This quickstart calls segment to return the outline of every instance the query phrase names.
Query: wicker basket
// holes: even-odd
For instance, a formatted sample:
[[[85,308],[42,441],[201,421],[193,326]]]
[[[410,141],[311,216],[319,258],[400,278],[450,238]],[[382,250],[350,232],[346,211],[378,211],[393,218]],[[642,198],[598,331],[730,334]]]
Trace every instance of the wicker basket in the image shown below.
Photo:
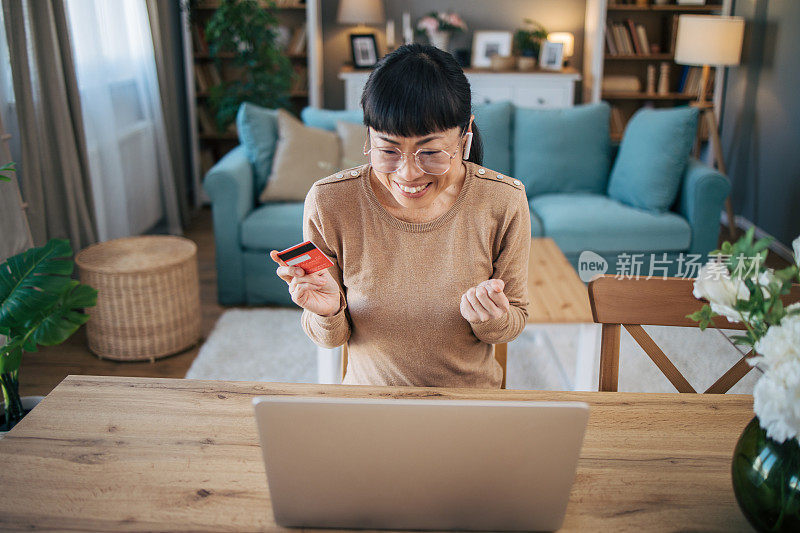
[[[90,316],[87,327],[89,349],[99,357],[117,360],[150,360],[179,352],[195,344],[199,338],[201,316],[196,244],[188,239],[174,236],[138,236],[112,240],[90,246],[78,253],[75,258],[81,281],[98,290],[97,306],[87,309]]]

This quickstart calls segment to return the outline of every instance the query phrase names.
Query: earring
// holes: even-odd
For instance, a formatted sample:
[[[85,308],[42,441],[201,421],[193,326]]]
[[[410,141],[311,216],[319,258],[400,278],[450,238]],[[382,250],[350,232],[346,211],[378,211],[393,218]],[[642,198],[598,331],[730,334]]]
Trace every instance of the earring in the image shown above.
[[[464,149],[463,158],[463,160],[467,160],[469,157],[471,146],[473,134],[472,132],[469,132],[465,134],[467,138],[466,145]]]

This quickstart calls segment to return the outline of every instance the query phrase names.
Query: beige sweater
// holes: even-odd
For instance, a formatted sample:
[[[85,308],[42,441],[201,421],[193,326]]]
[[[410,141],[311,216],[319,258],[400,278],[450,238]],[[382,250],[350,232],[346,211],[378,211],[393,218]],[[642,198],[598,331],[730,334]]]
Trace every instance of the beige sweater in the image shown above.
[[[301,319],[303,329],[316,344],[329,348],[348,343],[348,364],[344,384],[500,388],[503,371],[493,356],[492,344],[511,341],[521,333],[527,320],[527,280],[531,235],[529,208],[524,188],[519,181],[466,161],[467,170],[464,183],[455,203],[446,212],[431,222],[413,223],[398,220],[380,204],[370,184],[370,163],[317,180],[305,199],[303,234],[337,263],[330,270],[342,289],[342,305],[336,314],[327,318],[305,310]],[[469,323],[460,313],[461,295],[470,287],[492,278],[502,279],[511,307],[503,317],[480,323]]]

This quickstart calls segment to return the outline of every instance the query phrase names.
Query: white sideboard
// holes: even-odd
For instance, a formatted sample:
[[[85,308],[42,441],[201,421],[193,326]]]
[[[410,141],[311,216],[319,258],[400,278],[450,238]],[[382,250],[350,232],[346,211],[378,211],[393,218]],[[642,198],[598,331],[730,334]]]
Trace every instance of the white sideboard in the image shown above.
[[[529,72],[496,72],[483,69],[465,69],[464,71],[472,88],[473,104],[479,104],[507,100],[520,107],[535,108],[556,108],[573,106],[575,101],[575,84],[582,78],[574,68],[555,72],[537,70]],[[371,70],[357,70],[345,68],[341,70],[338,77],[345,82],[345,109],[350,110],[360,109],[360,101],[363,90]]]

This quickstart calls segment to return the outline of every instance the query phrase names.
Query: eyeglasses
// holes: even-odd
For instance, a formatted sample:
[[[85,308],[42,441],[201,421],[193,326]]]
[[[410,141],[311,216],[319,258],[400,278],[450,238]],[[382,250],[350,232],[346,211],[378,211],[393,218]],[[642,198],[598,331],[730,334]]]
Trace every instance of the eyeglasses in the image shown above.
[[[407,154],[396,147],[367,147],[370,143],[370,136],[368,130],[363,152],[365,156],[369,155],[371,165],[377,171],[383,173],[392,173],[397,172],[406,164]],[[452,159],[458,154],[458,146],[453,154],[445,150],[434,150],[421,148],[413,153],[415,163],[418,169],[427,174],[438,175],[445,174],[450,168]],[[459,144],[464,136],[463,132],[459,139]]]

